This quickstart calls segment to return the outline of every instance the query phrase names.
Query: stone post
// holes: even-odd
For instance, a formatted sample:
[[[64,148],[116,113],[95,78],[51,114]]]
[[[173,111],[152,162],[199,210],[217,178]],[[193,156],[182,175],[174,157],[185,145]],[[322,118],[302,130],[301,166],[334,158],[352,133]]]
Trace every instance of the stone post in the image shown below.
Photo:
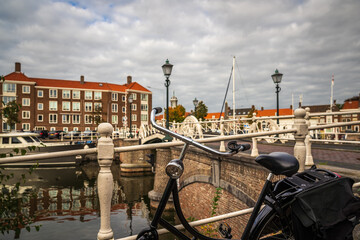
[[[113,232],[110,225],[110,218],[111,202],[113,190],[113,176],[110,168],[112,164],[114,156],[114,146],[113,141],[110,137],[113,131],[113,126],[109,123],[101,123],[98,128],[98,131],[101,137],[98,141],[98,161],[100,168],[97,181],[97,185],[100,205],[100,229],[98,233],[97,240],[108,240],[113,239]]]
[[[253,137],[252,140],[252,145],[251,156],[253,157],[257,157],[259,154],[257,146],[257,138]]]
[[[310,138],[311,140],[310,133],[309,131],[307,135],[306,135],[304,143],[305,143],[306,149],[306,153],[305,166],[310,166],[314,165],[311,149],[311,145]],[[306,113],[305,118],[307,126],[310,127],[311,123],[310,122],[310,108],[308,107],[305,108]]]
[[[295,117],[294,122],[294,128],[298,129],[297,130],[297,131],[298,132],[294,133],[295,141],[296,142],[294,148],[294,155],[297,159],[299,162],[300,167],[299,168],[299,172],[304,171],[305,166],[306,154],[305,140],[306,136],[308,133],[308,126],[306,123],[305,117],[306,115],[306,111],[301,108],[297,108],[294,113]]]
[[[221,117],[220,124],[220,135],[223,136],[224,136],[224,119],[225,118]],[[221,141],[220,143],[220,147],[219,151],[224,152],[226,151],[225,146],[225,145],[224,141]]]

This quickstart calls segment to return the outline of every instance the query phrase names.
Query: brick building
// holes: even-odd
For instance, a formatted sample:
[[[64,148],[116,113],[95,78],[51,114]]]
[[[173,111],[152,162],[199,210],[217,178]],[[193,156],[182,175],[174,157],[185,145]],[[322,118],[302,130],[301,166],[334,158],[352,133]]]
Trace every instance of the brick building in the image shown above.
[[[116,130],[122,127],[129,127],[129,119],[132,118],[132,127],[133,131],[140,127],[141,123],[149,123],[149,117],[152,106],[152,93],[137,82],[132,82],[132,77],[128,75],[126,84],[122,85],[100,82],[86,82],[84,76],[81,76],[79,81],[61,80],[37,78],[29,77],[22,73],[20,63],[15,63],[15,71],[5,76],[5,81],[0,81],[0,93],[2,101],[6,104],[11,101],[16,100],[17,103],[22,105],[19,115],[20,123],[16,124],[16,130],[22,130],[26,131],[47,129],[48,130],[58,130],[69,131],[76,130],[80,131],[89,130],[96,130],[98,120],[111,123]],[[9,126],[3,121],[0,127],[0,132],[9,130]],[[130,106],[129,99],[130,95],[134,99],[129,112]]]

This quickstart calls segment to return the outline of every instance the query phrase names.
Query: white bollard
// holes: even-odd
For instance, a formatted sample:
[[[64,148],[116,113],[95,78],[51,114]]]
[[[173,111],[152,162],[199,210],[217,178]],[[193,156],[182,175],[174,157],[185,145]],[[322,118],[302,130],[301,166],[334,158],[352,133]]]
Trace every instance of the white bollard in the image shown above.
[[[224,119],[225,118],[221,117],[220,124],[220,135],[223,136],[224,136]],[[221,141],[220,143],[220,147],[219,151],[224,152],[226,151],[225,146],[225,145],[224,141]]]
[[[252,157],[256,157],[260,155],[259,154],[257,146],[257,138],[253,137],[255,138],[252,138],[252,148],[251,155]]]
[[[108,240],[113,239],[113,232],[110,225],[110,218],[111,202],[114,185],[113,184],[113,176],[110,168],[113,161],[114,155],[114,146],[113,141],[110,137],[113,131],[113,126],[109,123],[101,123],[98,128],[98,131],[100,135],[100,139],[98,141],[98,161],[100,168],[97,181],[97,185],[100,205],[100,229],[97,236],[98,240]]]
[[[299,162],[299,170],[300,172],[304,171],[305,167],[306,151],[305,142],[305,138],[308,133],[308,126],[305,119],[306,112],[303,108],[299,108],[294,111],[295,118],[294,121],[294,126],[297,130],[297,131],[294,135],[296,143],[295,142],[294,151],[294,155],[297,159]]]

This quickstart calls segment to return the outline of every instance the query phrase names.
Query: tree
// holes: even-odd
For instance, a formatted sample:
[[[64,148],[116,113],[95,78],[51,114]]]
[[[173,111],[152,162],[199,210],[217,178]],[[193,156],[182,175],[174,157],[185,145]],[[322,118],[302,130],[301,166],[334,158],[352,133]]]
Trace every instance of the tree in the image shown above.
[[[103,112],[102,111],[102,107],[95,107],[94,112],[93,110],[92,116],[90,116],[91,121],[94,121],[95,124],[98,125],[103,122],[104,122],[103,118],[102,117]]]
[[[247,117],[248,118],[252,118],[254,113],[256,113],[257,115],[258,111],[255,107],[256,106],[252,105],[251,109],[248,114]],[[246,121],[250,124],[251,124],[254,122],[251,120]]]
[[[182,122],[185,118],[185,109],[182,105],[178,105],[174,108],[169,108],[169,121],[171,122],[175,121],[176,122]]]
[[[200,101],[196,107],[196,112],[195,110],[194,116],[198,119],[203,119],[207,116],[208,112],[208,107],[205,105],[203,101]]]
[[[2,103],[6,106],[2,109],[1,110],[1,119],[5,118],[6,120],[5,122],[9,125],[11,130],[16,128],[15,127],[16,123],[20,123],[20,121],[18,117],[18,113],[20,112],[21,104],[17,104],[15,99],[14,101],[8,102],[6,105],[3,101]]]

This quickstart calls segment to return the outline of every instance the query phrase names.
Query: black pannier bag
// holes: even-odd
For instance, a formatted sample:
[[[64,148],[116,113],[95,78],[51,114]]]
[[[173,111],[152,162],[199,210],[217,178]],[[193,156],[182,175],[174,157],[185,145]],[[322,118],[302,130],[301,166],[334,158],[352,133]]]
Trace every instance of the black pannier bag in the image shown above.
[[[294,201],[291,206],[292,210],[292,218],[296,240],[320,240],[324,239],[329,240],[336,240],[353,239],[352,234],[355,225],[359,223],[360,215],[360,199],[354,196],[352,190],[353,180],[346,177],[342,177],[321,181],[315,182],[296,195]]]

